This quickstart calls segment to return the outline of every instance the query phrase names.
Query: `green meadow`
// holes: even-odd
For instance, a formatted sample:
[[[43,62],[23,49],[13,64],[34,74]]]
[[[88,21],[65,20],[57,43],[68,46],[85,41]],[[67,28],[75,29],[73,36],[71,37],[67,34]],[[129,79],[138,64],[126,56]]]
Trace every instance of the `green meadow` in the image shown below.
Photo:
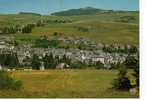
[[[23,34],[19,33],[15,34],[11,34],[16,38],[16,40],[23,42],[32,41],[41,36],[45,35],[50,37],[52,36],[54,32],[58,32],[63,33],[63,36],[74,36],[87,38],[93,41],[104,43],[113,44],[111,43],[129,44],[138,45],[139,41],[139,13],[137,12],[116,12],[112,13],[99,13],[95,15],[89,15],[69,16],[47,16],[49,15],[40,16],[28,14],[16,14],[0,15],[0,26],[5,26],[20,25],[24,25],[34,23],[38,21],[39,20],[68,20],[72,22],[70,23],[47,23],[45,26],[37,27],[34,28],[31,33],[27,34]],[[123,16],[131,16],[135,19],[128,22],[124,22],[118,21],[121,17],[125,17]],[[87,31],[78,30],[80,27],[84,29],[87,29]]]
[[[31,71],[33,72],[25,71],[19,71],[11,72],[11,75],[15,78],[21,80],[23,83],[23,87],[22,89],[18,91],[14,91],[8,90],[0,91],[0,98],[49,98],[47,97],[52,98],[136,98],[139,96],[133,96],[127,91],[115,91],[111,89],[111,83],[113,79],[117,76],[118,71],[116,70],[96,70],[90,69],[74,70],[70,69],[70,70],[65,69],[67,70],[47,70],[43,72],[41,71]],[[131,74],[132,74],[132,72],[130,69],[128,75],[131,80],[131,81],[133,85],[135,81]]]

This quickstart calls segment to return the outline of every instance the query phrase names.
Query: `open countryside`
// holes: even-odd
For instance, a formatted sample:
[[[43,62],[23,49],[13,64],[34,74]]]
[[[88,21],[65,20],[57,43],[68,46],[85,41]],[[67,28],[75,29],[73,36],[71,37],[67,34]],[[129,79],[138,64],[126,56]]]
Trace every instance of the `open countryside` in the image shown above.
[[[48,0],[39,2],[39,0],[35,2],[38,8],[35,8],[33,0],[27,1],[21,1],[20,6],[16,5],[15,0],[11,4],[10,1],[6,0],[0,5],[0,98],[139,98],[139,12],[137,8],[138,2],[133,1],[129,3],[123,0],[118,2],[113,0],[112,4],[108,3],[108,5],[114,7],[109,9],[104,7],[105,3],[103,7],[98,8],[97,6],[94,7],[91,2],[86,6],[86,2],[79,0],[75,0],[68,4],[70,7],[66,7],[66,0],[59,4],[62,5],[68,9],[56,10],[56,8],[59,8],[57,4],[59,0],[55,0],[50,3]],[[9,4],[10,2],[9,10],[6,9],[2,10],[4,4]],[[122,8],[116,8],[113,6],[119,4],[123,3]],[[99,0],[93,0],[94,4],[98,5]],[[29,4],[28,9],[26,6],[28,2]],[[50,4],[55,4],[53,8]],[[85,5],[83,7],[79,4]],[[50,13],[46,12],[47,9]]]

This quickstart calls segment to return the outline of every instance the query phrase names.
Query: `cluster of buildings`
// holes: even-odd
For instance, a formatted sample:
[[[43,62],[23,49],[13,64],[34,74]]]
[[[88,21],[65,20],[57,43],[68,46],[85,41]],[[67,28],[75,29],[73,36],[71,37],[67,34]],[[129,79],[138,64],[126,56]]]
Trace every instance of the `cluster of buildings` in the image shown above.
[[[68,58],[75,61],[79,61],[87,63],[91,62],[94,63],[99,61],[100,62],[106,67],[108,67],[113,63],[123,63],[128,55],[129,54],[121,53],[107,53],[100,49],[96,50],[83,50],[71,48],[70,49],[58,48],[34,48],[33,44],[21,44],[17,46],[12,45],[5,41],[8,39],[1,39],[0,40],[0,54],[5,53],[9,53],[8,51],[14,52],[17,53],[17,56],[20,64],[25,65],[29,65],[31,63],[30,60],[32,58],[33,54],[37,54],[40,58],[44,57],[47,54],[53,54],[53,56],[57,56],[61,59],[64,55]],[[97,44],[98,49],[99,47],[101,48],[103,47],[102,44]],[[67,39],[69,42],[73,42],[73,39],[71,39],[67,38]],[[85,42],[89,44],[91,42],[87,41]],[[137,56],[137,54],[134,54],[134,56]],[[85,40],[82,39],[81,41],[85,41]],[[75,43],[78,42],[80,41],[75,41]],[[10,39],[7,40],[11,41],[10,40]],[[42,69],[44,69],[43,66]],[[65,39],[64,41],[66,41]],[[92,45],[94,45],[93,43]]]

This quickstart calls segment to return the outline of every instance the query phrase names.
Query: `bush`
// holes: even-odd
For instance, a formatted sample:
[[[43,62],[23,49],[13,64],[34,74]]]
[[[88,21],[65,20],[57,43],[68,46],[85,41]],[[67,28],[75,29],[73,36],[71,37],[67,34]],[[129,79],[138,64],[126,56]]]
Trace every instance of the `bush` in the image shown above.
[[[128,68],[133,68],[134,69],[136,67],[138,60],[136,57],[132,56],[129,55],[129,57],[128,55],[124,63]]]
[[[94,68],[99,69],[103,69],[104,68],[104,64],[100,61],[97,61],[95,64],[96,67]]]
[[[121,67],[119,70],[119,73],[117,78],[113,81],[112,86],[113,84],[113,89],[118,90],[129,90],[131,88],[131,84],[130,81],[126,75],[127,73],[127,71],[125,67]]]
[[[139,89],[139,80],[140,82],[139,76],[140,72],[139,71],[139,59],[137,59],[137,62],[135,68],[134,66],[134,71],[133,75],[136,79],[136,85]]]
[[[13,79],[8,73],[4,71],[0,71],[0,89],[5,89],[18,90],[21,88],[22,84],[22,82],[18,80]]]
[[[75,61],[70,64],[70,65],[72,69],[84,69],[89,65],[87,65],[83,62],[79,61]]]
[[[130,81],[127,77],[123,77],[125,78],[119,78],[114,80],[113,84],[113,88],[117,90],[129,90],[131,88]]]

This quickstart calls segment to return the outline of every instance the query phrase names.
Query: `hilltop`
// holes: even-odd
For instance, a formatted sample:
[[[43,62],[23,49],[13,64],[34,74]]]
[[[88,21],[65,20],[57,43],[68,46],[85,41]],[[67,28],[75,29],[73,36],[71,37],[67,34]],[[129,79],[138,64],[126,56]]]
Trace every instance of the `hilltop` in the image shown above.
[[[119,13],[132,12],[139,12],[137,11],[121,11],[107,10],[100,9],[91,7],[87,7],[83,8],[75,9],[71,9],[64,11],[56,12],[51,14],[51,15],[60,16],[69,16],[82,15],[93,15],[105,13],[111,14],[112,13]]]
[[[90,7],[86,7],[86,8],[75,9],[71,9],[66,11],[62,11],[53,13],[50,15],[62,16],[66,16],[79,15],[93,15],[97,13],[104,11],[103,10]]]
[[[41,16],[41,14],[29,12],[19,12],[19,14],[24,15],[32,15],[37,16]]]

